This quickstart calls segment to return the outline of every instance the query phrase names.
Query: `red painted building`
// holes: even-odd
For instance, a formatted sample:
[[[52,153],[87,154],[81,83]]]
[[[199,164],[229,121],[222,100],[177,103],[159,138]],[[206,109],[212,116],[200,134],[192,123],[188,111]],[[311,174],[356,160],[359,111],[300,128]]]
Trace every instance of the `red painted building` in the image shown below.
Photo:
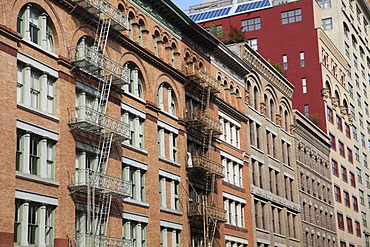
[[[220,19],[212,18],[197,21],[202,27],[206,28],[211,25],[222,26],[223,32],[229,32],[231,26],[244,29],[247,38],[251,46],[255,48],[263,57],[273,63],[278,63],[281,67],[285,69],[288,80],[295,86],[293,97],[293,107],[306,115],[310,114],[311,116],[318,113],[321,119],[325,119],[325,108],[321,96],[321,90],[323,86],[319,52],[318,35],[316,28],[314,14],[320,12],[314,11],[314,7],[318,7],[314,0],[305,0],[268,7],[257,11],[251,10],[240,14],[225,16],[221,16]],[[325,121],[319,126],[324,130],[326,130]],[[308,114],[305,105],[308,105]],[[191,12],[190,17],[194,19]],[[250,25],[242,25],[248,23]]]

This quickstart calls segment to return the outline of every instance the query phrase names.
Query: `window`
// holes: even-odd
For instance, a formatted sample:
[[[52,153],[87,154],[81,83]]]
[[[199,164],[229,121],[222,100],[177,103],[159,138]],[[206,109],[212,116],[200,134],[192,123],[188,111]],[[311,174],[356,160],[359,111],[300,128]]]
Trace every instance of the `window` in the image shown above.
[[[358,92],[357,95],[357,105],[361,108],[362,106],[361,101],[362,103],[361,99],[361,96]]]
[[[180,207],[179,188],[180,177],[179,176],[161,169],[159,171],[160,178],[159,176],[160,198],[160,207],[180,211]]]
[[[223,180],[236,186],[241,187],[243,186],[242,181],[243,176],[242,171],[243,164],[242,161],[235,157],[223,152],[221,152],[221,161],[224,168],[225,176]]]
[[[288,59],[287,55],[283,55],[283,69],[286,70],[288,69]]]
[[[181,235],[182,225],[179,223],[171,221],[164,220],[160,220],[160,246],[163,247],[179,247],[181,242]]]
[[[355,157],[356,161],[360,161],[359,156],[359,148],[355,146],[354,145],[354,149]]]
[[[336,119],[337,127],[340,131],[344,131],[343,130],[342,118],[338,115],[336,115]]]
[[[350,197],[348,192],[347,191],[343,191],[344,202],[345,206],[350,207],[351,202],[350,201]]]
[[[302,78],[302,87],[303,93],[307,93],[307,85],[306,78]]]
[[[336,150],[336,139],[334,135],[330,133],[329,135],[330,139],[331,147],[332,148],[335,150]]]
[[[125,103],[121,103],[122,111],[122,121],[129,125],[130,131],[130,139],[126,140],[125,139],[125,143],[133,146],[140,149],[144,149],[144,123],[146,116],[146,114],[135,108]]]
[[[160,158],[169,160],[170,161],[177,162],[178,159],[177,154],[177,140],[178,130],[172,126],[166,123],[159,120],[158,121],[158,153],[160,157]]]
[[[366,147],[365,142],[365,135],[362,133],[360,133],[361,145],[365,148]]]
[[[222,112],[219,112],[219,120],[221,124],[223,132],[220,137],[220,139],[238,148],[240,147],[240,135],[239,131],[241,126],[240,122],[236,121]]]
[[[16,199],[15,202],[14,234],[14,243],[24,246],[32,245],[39,246],[54,246],[54,211],[55,205],[44,204],[43,202],[38,202],[20,199]],[[28,229],[27,231],[23,231],[23,229]],[[17,190],[16,193],[17,196]]]
[[[254,211],[255,215],[256,228],[263,229],[267,229],[267,221],[266,223],[267,218],[265,217],[266,215],[266,207],[267,207],[266,203],[259,201],[255,200],[254,203]]]
[[[302,19],[302,13],[301,9],[297,9],[293,10],[284,12],[281,13],[282,20],[282,24],[286,24],[301,21]]]
[[[246,204],[246,202],[244,199],[236,197],[233,195],[226,192],[223,192],[224,209],[226,210],[227,222],[229,224],[240,227],[244,228],[245,227],[244,212],[244,208]]]
[[[356,168],[357,180],[359,183],[362,183],[362,179],[361,170],[362,169]]]
[[[337,161],[333,160],[332,161],[332,169],[333,175],[338,176],[339,176],[339,172],[338,165]]]
[[[356,181],[354,173],[350,171],[349,173],[350,177],[350,183],[352,187],[356,187]]]
[[[349,57],[350,57],[349,48],[349,46],[345,41],[344,46],[345,50],[345,54]]]
[[[365,153],[363,153],[363,163],[364,167],[368,167],[367,156],[367,154]]]
[[[347,123],[345,123],[345,130],[346,138],[347,136],[350,140],[351,138],[351,134],[350,125]]]
[[[342,214],[338,212],[337,213],[338,227],[339,228],[342,230],[344,230],[344,223],[343,214]]]
[[[357,127],[353,125],[352,128],[352,134],[354,139],[357,140]]]
[[[321,6],[319,7],[323,9],[330,8],[331,8],[331,0],[316,0],[318,5]]]
[[[366,115],[370,116],[369,115],[369,107],[368,103],[364,102],[364,107]]]
[[[42,71],[37,69],[37,67],[31,67],[18,61],[17,86],[17,102],[38,110],[52,114],[56,113],[55,112],[55,79],[57,75],[54,71],[47,71],[48,73]],[[35,65],[39,65],[39,62],[35,61]]]
[[[347,169],[343,166],[341,166],[341,170],[342,180],[346,182],[348,182],[347,171]]]
[[[250,38],[252,39],[248,39],[249,46],[253,49],[256,50],[258,50],[258,42],[257,38]]]
[[[159,88],[157,92],[157,105],[161,110],[166,112],[174,116],[176,116],[176,112],[175,97],[174,93],[172,89],[168,84],[164,83],[162,83]]]
[[[143,83],[143,78],[142,74],[140,70],[135,63],[129,62],[125,64],[128,67],[129,71],[129,84],[124,85],[123,88],[126,92],[130,93],[130,94],[140,98],[143,98],[143,88],[142,81]]]
[[[242,31],[246,32],[248,31],[252,31],[261,29],[261,26],[260,17],[256,17],[258,18],[254,18],[246,20],[242,20]]]
[[[35,6],[27,5],[22,8],[18,15],[17,24],[17,31],[23,38],[32,42],[36,44],[49,51],[54,52],[54,40],[52,28],[50,24],[50,19],[46,13],[41,10],[34,7]]]
[[[334,188],[335,200],[341,203],[342,201],[340,188],[339,187],[335,185]]]
[[[362,233],[361,235],[361,229],[360,222],[356,221],[355,222],[356,235],[359,237],[361,237]]]
[[[363,227],[367,227],[367,223],[366,214],[365,212],[361,212],[362,220],[362,224],[365,226]]]
[[[145,176],[147,169],[147,164],[141,162],[127,157],[122,157],[122,162],[123,166],[122,171],[122,178],[127,181],[131,182],[132,199],[136,201],[145,202],[146,202],[146,181]]]
[[[305,67],[305,57],[304,52],[300,52],[300,67]]]
[[[324,30],[328,30],[332,29],[332,18],[324,18],[326,19],[322,19],[322,29]]]
[[[122,228],[123,235],[123,239],[130,240],[132,241],[132,246],[142,247],[146,247],[147,245],[147,240],[146,227],[148,223],[148,219],[147,216],[134,214],[134,213],[127,212],[123,212],[123,224]]]
[[[353,223],[351,218],[347,216],[346,218],[347,222],[347,229],[349,233],[353,233]]]
[[[309,115],[309,105],[307,104],[305,105],[304,106],[304,112],[306,117],[309,117],[310,113]]]
[[[349,162],[353,164],[353,157],[352,150],[348,148],[347,149],[347,157]]]
[[[331,108],[327,107],[327,117],[329,122],[334,123],[333,112],[333,110]]]
[[[339,152],[341,156],[345,157],[345,150],[343,142],[339,141],[338,140]]]
[[[360,202],[362,205],[365,205],[364,198],[364,192],[361,190],[359,190],[359,194]],[[357,204],[357,200],[356,198],[356,202]]]
[[[357,197],[353,196],[352,197],[353,210],[358,211],[358,202]]]
[[[43,178],[54,179],[55,175],[55,145],[57,138],[55,134],[51,132],[45,131],[41,129],[36,132],[32,133],[27,132],[21,129],[17,129],[17,139],[16,162],[16,170],[23,173],[35,175]],[[29,125],[19,121],[17,125],[21,125],[25,126]]]

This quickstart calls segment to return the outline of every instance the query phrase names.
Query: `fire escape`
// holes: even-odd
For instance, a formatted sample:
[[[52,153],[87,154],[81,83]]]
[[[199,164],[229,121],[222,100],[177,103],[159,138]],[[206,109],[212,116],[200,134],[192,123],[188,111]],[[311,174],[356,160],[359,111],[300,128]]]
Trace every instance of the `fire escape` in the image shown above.
[[[77,137],[82,137],[89,140],[92,144],[99,143],[99,152],[97,166],[92,169],[77,169],[68,172],[69,188],[74,199],[86,203],[86,230],[69,235],[69,247],[90,247],[101,246],[128,247],[132,246],[131,241],[107,236],[108,223],[113,200],[131,196],[131,183],[118,178],[106,175],[106,172],[112,144],[117,142],[119,150],[121,141],[129,139],[129,125],[106,114],[109,96],[112,85],[119,88],[123,85],[129,83],[129,73],[128,68],[120,65],[104,55],[110,29],[120,32],[127,30],[128,18],[117,9],[107,2],[102,0],[75,0],[75,8],[88,12],[98,17],[99,23],[96,33],[94,45],[90,47],[83,42],[77,46],[69,47],[69,59],[76,74],[85,74],[90,80],[98,82],[100,96],[98,105],[95,109],[85,106],[79,106],[68,109],[70,131]]]
[[[192,227],[203,229],[203,242],[202,246],[206,247],[210,247],[214,246],[215,238],[218,232],[218,224],[226,221],[226,211],[221,207],[217,206],[216,189],[216,180],[223,177],[223,169],[222,165],[215,161],[215,152],[210,150],[215,136],[222,134],[221,123],[206,113],[210,110],[210,100],[212,95],[219,93],[220,83],[213,77],[198,67],[192,65],[184,67],[183,71],[188,79],[186,84],[187,90],[200,99],[200,106],[193,109],[187,109],[185,113],[185,118],[188,128],[188,132],[200,138],[202,143],[201,152],[197,154],[192,153],[188,155],[188,169],[190,185],[193,179],[197,183],[203,183],[204,187],[203,191],[195,192],[196,197],[190,199],[188,210],[188,216]],[[190,187],[190,191],[194,190]]]

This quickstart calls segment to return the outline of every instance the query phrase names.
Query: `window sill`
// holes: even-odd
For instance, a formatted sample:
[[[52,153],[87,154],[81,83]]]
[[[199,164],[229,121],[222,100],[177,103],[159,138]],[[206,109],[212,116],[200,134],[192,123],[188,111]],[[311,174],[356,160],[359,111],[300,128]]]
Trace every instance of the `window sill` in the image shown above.
[[[290,170],[294,171],[294,168],[284,163],[283,162],[283,166],[289,169]]]
[[[46,53],[51,56],[57,59],[58,59],[58,55],[48,50],[47,50],[39,45],[31,41],[27,40],[24,38],[21,40],[28,44],[38,49],[39,50],[40,50],[45,53]]]
[[[256,228],[257,231],[262,232],[268,234],[269,234],[271,233],[267,230],[265,230],[261,228]]]
[[[174,161],[166,158],[164,157],[159,156],[159,160],[165,162],[169,164],[177,167],[181,167],[181,164]]]
[[[148,155],[148,151],[138,148],[132,145],[126,143],[122,143],[122,147],[123,146],[129,149],[142,154],[147,155]]]
[[[264,152],[260,149],[252,145],[249,146],[256,151],[257,151],[262,154],[264,154]]]
[[[123,90],[125,95],[126,95],[141,102],[141,103],[145,104],[146,102],[145,100],[129,92],[125,90]]]
[[[160,206],[160,211],[163,212],[169,213],[181,216],[183,215],[183,213],[179,211],[172,209],[161,207]]]
[[[170,113],[165,111],[162,109],[160,109],[160,112],[163,113],[163,114],[168,116],[169,117],[173,118],[175,120],[179,120],[177,119],[179,118],[174,115],[170,114]]]
[[[51,179],[45,178],[43,178],[35,175],[23,173],[18,171],[16,171],[16,178],[18,178],[32,181],[37,182],[48,185],[58,187],[60,186],[60,182]]]
[[[56,122],[58,122],[60,121],[59,117],[56,116],[49,113],[45,112],[42,111],[31,107],[23,104],[21,103],[17,103],[17,107],[19,108],[35,114],[46,118],[52,120]]]
[[[149,208],[149,203],[144,202],[135,200],[130,198],[125,198],[124,197],[123,202],[129,203],[135,205],[137,205],[143,207]]]
[[[286,236],[278,233],[274,233],[273,232],[274,236],[282,238],[286,238]]]

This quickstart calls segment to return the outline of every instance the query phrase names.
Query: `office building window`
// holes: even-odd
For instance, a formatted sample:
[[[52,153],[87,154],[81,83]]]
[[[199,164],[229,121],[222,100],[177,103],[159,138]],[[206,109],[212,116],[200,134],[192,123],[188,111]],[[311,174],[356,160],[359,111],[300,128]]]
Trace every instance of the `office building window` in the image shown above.
[[[283,69],[286,70],[288,69],[288,59],[287,55],[283,55]]]
[[[337,161],[333,160],[332,161],[332,169],[333,175],[338,176],[339,176],[339,172],[338,165]]]
[[[53,132],[49,132],[45,130],[41,129],[32,133],[27,132],[22,129],[17,129],[17,136],[16,165],[16,170],[26,174],[30,174],[38,176],[43,178],[54,179],[55,177],[55,145],[57,140],[57,136]],[[21,125],[25,127],[29,125],[19,121],[17,125]]]
[[[159,176],[160,199],[160,205],[162,208],[166,208],[178,211],[180,211],[180,207],[179,186],[180,178],[179,176],[161,169],[159,171],[160,178]]]
[[[245,227],[244,216],[244,208],[246,204],[246,201],[231,194],[224,192],[223,191],[224,199],[223,197],[224,204],[224,208],[226,212],[227,223],[232,225],[244,228]]]
[[[221,152],[221,161],[224,168],[223,170],[225,174],[224,173],[225,177],[224,176],[223,180],[236,186],[241,187],[243,186],[242,181],[243,176],[242,171],[243,164],[242,161],[237,158],[226,153]]]
[[[307,93],[307,83],[306,78],[302,78],[302,87],[303,93]]]
[[[324,30],[328,30],[332,29],[332,18],[324,18],[326,19],[322,19],[322,29]]]
[[[359,221],[355,221],[355,224],[356,236],[361,237],[362,236],[360,222]]]
[[[353,210],[358,211],[358,202],[357,197],[353,196],[352,197]]]
[[[329,8],[331,8],[331,0],[316,0],[317,4],[321,7],[320,8],[324,9]]]
[[[300,52],[300,67],[305,67],[305,56],[304,52]]]
[[[165,220],[161,220],[160,223],[160,247],[179,247],[181,243],[181,235],[182,225],[178,223],[170,221]],[[169,227],[169,224],[171,224],[171,227]]]
[[[144,149],[144,122],[146,117],[145,113],[131,106],[124,103],[121,104],[122,110],[122,121],[129,125],[130,131],[130,139],[126,140],[125,143],[133,146],[140,149]]]
[[[331,108],[327,107],[327,116],[328,120],[330,123],[334,123],[333,110]]]
[[[335,185],[334,187],[334,191],[335,199],[336,201],[341,203],[342,201],[341,195],[341,191],[339,187]]]
[[[342,118],[338,115],[336,115],[336,119],[337,127],[340,131],[343,131],[343,127]]]
[[[45,202],[37,201],[31,201],[27,199],[16,198],[15,203],[14,233],[14,243],[19,245],[26,246],[54,246],[54,210],[57,203],[54,205],[50,205],[50,203],[45,203],[48,201],[46,197]],[[24,192],[19,192],[20,195],[24,194]],[[18,193],[16,190],[16,196]]]
[[[123,231],[122,229],[123,235],[123,239],[130,240],[132,241],[132,246],[142,247],[146,247],[147,245],[147,237],[146,228],[148,221],[147,216],[142,215],[138,215],[127,212],[123,212],[123,227],[122,225]],[[138,220],[142,220],[143,221],[138,221]]]
[[[131,183],[132,199],[136,201],[146,202],[146,178],[147,164],[141,162],[127,157],[122,157],[122,178],[126,181],[130,181]]]
[[[343,142],[339,141],[338,140],[339,152],[341,156],[345,157],[345,150]]]
[[[342,214],[338,212],[337,213],[338,227],[339,229],[344,230],[344,223],[343,214]]]
[[[353,233],[353,223],[351,218],[347,216],[346,218],[347,224],[347,229],[349,233]]]
[[[256,50],[258,50],[258,42],[257,38],[250,38],[252,39],[248,39],[249,46],[253,49]]]
[[[344,182],[348,182],[347,169],[343,166],[341,166],[341,171],[342,179]]]
[[[347,148],[347,158],[349,162],[353,164],[353,154],[351,149]]]
[[[282,23],[283,24],[293,23],[295,22],[302,21],[302,13],[301,9],[294,9],[296,10],[292,10],[284,12],[281,13]]]
[[[350,207],[351,202],[350,201],[350,197],[348,192],[347,191],[343,191],[344,202],[345,206]]]
[[[178,129],[164,122],[159,120],[157,124],[158,124],[158,153],[160,157],[166,159],[170,161],[177,162],[178,158],[177,151],[178,151],[177,144]]]
[[[32,42],[36,44],[49,51],[54,52],[54,37],[51,26],[50,19],[46,13],[42,10],[38,8],[34,7],[34,5],[26,4],[21,10],[18,15],[17,24],[17,31],[23,38]]]
[[[307,104],[305,105],[304,106],[304,112],[306,117],[309,117],[310,116],[309,111],[309,105]]]
[[[362,205],[365,205],[364,196],[364,192],[361,190],[359,190],[359,194],[360,202]]]
[[[238,148],[240,147],[240,126],[241,128],[240,122],[236,121],[222,112],[219,112],[219,121],[220,121],[223,132],[220,137],[220,139]]]
[[[55,114],[55,84],[56,78],[51,75],[50,73],[46,73],[40,69],[40,70],[35,67],[31,67],[28,63],[27,65],[20,62],[18,63],[17,84],[17,102],[25,105],[32,108],[51,114]],[[38,65],[37,61],[34,65]],[[54,75],[56,74],[52,73]]]
[[[351,186],[356,188],[356,183],[355,174],[354,173],[350,171],[349,173],[350,181]]]
[[[350,140],[351,138],[351,134],[350,125],[347,123],[345,123],[345,130],[346,138],[347,136]]]
[[[336,139],[334,135],[330,133],[329,133],[331,148],[335,150],[336,150]]]
[[[258,17],[254,18],[245,20],[242,20],[242,31],[246,32],[251,31],[257,30],[261,29],[261,24],[260,17]]]
[[[362,169],[356,168],[357,180],[359,183],[362,183],[362,179],[361,170]]]

